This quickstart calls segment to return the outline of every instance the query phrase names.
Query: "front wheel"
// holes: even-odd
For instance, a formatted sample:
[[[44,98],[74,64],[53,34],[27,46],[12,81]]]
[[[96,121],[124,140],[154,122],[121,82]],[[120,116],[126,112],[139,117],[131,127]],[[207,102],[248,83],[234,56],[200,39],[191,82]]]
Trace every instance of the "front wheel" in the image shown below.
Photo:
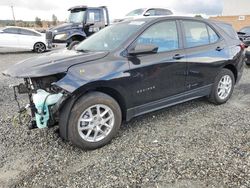
[[[46,51],[46,45],[43,43],[41,42],[39,42],[34,45],[34,49],[33,50],[37,53],[42,53]]]
[[[122,118],[121,110],[117,102],[111,97],[103,93],[97,92],[92,92],[85,95],[78,100],[74,106],[72,110],[70,115],[68,131],[69,139],[73,144],[83,149],[94,149],[99,148],[109,143],[114,137],[117,133],[120,127]]]
[[[70,50],[74,50],[80,42],[81,41],[73,41],[68,45],[67,49]]]
[[[209,100],[214,103],[220,105],[218,104],[223,104],[227,102],[230,98],[233,92],[235,83],[235,78],[233,72],[228,69],[222,69],[222,70],[218,75],[215,80],[211,93],[209,97]]]

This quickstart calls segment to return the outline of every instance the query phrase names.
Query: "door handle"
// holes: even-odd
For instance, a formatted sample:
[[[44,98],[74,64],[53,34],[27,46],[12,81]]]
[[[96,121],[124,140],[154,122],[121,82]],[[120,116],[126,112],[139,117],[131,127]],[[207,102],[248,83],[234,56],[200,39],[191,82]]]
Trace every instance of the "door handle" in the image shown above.
[[[174,55],[173,59],[178,60],[179,60],[185,57],[186,56],[179,54],[175,54],[177,55]]]
[[[221,51],[225,48],[223,48],[219,46],[216,48],[216,51]]]

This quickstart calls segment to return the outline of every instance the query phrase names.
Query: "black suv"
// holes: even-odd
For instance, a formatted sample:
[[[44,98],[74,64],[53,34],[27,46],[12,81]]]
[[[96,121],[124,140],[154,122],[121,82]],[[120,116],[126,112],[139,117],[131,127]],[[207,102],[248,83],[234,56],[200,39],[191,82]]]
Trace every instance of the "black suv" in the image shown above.
[[[231,26],[223,23],[201,19],[182,17],[161,17],[157,18],[147,18],[123,22],[112,25],[95,34],[79,44],[75,50],[66,50],[27,60],[8,69],[4,74],[14,77],[24,78],[25,83],[15,87],[21,93],[29,93],[30,105],[34,125],[40,128],[50,127],[58,123],[61,137],[71,142],[80,148],[93,149],[103,146],[112,140],[118,131],[122,121],[128,121],[137,116],[183,102],[202,97],[206,97],[215,104],[222,104],[228,101],[233,92],[234,86],[241,78],[244,66],[244,47]],[[223,29],[226,25],[227,30]]]

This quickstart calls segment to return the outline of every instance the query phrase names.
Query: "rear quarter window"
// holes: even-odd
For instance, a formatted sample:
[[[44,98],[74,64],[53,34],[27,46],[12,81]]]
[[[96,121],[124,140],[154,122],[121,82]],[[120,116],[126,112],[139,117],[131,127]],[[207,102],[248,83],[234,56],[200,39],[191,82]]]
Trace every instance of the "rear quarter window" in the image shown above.
[[[239,38],[236,32],[232,26],[232,25],[225,23],[216,23],[216,25],[226,32],[226,34],[232,38],[233,39],[239,39]]]

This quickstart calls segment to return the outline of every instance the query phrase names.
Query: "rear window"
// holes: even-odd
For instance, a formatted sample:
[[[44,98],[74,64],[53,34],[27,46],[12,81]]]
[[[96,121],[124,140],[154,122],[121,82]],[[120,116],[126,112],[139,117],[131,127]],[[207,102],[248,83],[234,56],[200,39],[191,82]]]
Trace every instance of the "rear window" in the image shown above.
[[[172,15],[173,13],[169,10],[161,9],[157,9],[156,11],[156,15],[160,15],[158,16],[163,15]]]
[[[236,32],[230,24],[222,23],[218,23],[217,21],[216,25],[218,26],[226,32],[231,38],[235,39],[239,39],[239,38]]]
[[[7,28],[3,30],[5,33],[15,34],[19,34],[19,29],[17,28]]]
[[[243,28],[239,31],[245,33],[250,33],[250,27],[246,27],[244,28]]]

